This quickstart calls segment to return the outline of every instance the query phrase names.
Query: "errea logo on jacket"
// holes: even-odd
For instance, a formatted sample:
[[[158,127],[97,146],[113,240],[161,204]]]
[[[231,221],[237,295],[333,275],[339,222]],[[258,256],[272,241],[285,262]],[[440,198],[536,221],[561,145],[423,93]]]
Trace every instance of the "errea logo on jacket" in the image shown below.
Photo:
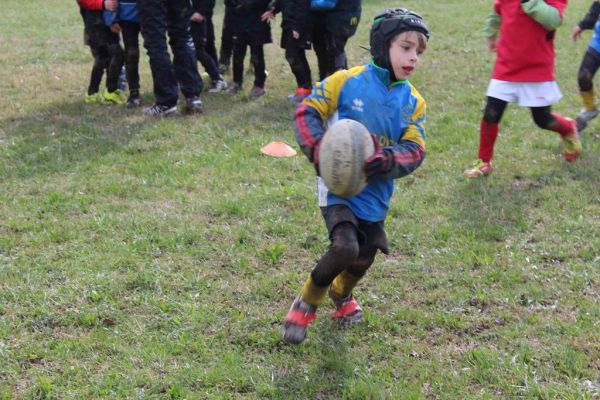
[[[364,112],[363,108],[364,104],[364,103],[361,99],[357,98],[353,100],[352,110],[359,112]]]

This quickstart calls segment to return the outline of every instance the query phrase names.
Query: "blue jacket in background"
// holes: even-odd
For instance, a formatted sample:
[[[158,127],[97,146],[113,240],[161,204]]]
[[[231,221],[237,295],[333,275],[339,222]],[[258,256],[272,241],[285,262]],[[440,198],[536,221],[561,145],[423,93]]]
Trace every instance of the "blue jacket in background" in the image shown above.
[[[118,9],[114,12],[108,11],[103,11],[103,16],[105,25],[110,26],[120,21],[127,21],[137,23],[139,23],[139,17],[137,5],[137,0],[120,0]]]

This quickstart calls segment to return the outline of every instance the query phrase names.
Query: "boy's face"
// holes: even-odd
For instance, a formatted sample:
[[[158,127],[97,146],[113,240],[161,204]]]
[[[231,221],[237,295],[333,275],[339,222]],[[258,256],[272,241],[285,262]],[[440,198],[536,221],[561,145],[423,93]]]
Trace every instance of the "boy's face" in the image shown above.
[[[418,33],[413,31],[408,31],[397,35],[390,43],[389,55],[390,61],[395,77],[399,80],[406,80],[413,73],[417,66],[419,58],[423,51],[420,46]]]

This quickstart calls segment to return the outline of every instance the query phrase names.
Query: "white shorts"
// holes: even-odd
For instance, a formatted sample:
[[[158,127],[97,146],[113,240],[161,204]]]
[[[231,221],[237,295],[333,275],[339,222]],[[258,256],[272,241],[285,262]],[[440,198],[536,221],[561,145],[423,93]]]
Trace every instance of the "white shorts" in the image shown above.
[[[528,107],[540,107],[549,106],[557,102],[563,97],[556,81],[534,82],[513,82],[491,79],[485,95],[496,98],[511,103],[516,103],[521,106]]]

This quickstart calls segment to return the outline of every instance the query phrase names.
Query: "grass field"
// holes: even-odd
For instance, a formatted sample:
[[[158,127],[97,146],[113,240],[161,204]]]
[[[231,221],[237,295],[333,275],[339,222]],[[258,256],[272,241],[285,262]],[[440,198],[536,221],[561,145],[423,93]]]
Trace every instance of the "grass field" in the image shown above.
[[[562,160],[559,136],[536,128],[527,110],[510,106],[502,123],[495,159],[498,171],[485,180],[467,181],[461,171],[476,158],[478,127],[493,60],[479,31],[492,0],[410,0],[393,3],[413,8],[424,14],[434,34],[413,81],[428,102],[428,156],[414,175],[399,180],[386,226],[393,253],[380,257],[355,293],[366,311],[366,323],[344,330],[329,321],[330,303],[326,301],[306,343],[296,347],[281,344],[280,324],[288,306],[329,241],[316,204],[314,171],[302,155],[289,159],[267,158],[258,150],[273,139],[295,144],[290,123],[293,110],[284,98],[294,89],[293,78],[277,44],[267,46],[268,95],[253,102],[242,96],[204,95],[205,115],[162,121],[142,117],[141,112],[82,103],[92,59],[82,41],[82,23],[74,1],[3,0],[0,21],[0,330],[0,399],[600,399],[600,123],[594,121],[583,134],[584,156],[570,166]],[[572,0],[557,36],[557,79],[565,96],[553,109],[571,117],[581,108],[575,76],[590,33],[574,45],[569,38],[571,27],[582,17],[591,1]],[[366,63],[369,22],[389,1],[365,0],[360,30],[347,47],[351,65]],[[152,103],[149,68],[145,56],[142,61],[143,102]],[[219,30],[223,3],[218,2],[215,20]],[[279,18],[272,29],[277,43],[280,33]]]

